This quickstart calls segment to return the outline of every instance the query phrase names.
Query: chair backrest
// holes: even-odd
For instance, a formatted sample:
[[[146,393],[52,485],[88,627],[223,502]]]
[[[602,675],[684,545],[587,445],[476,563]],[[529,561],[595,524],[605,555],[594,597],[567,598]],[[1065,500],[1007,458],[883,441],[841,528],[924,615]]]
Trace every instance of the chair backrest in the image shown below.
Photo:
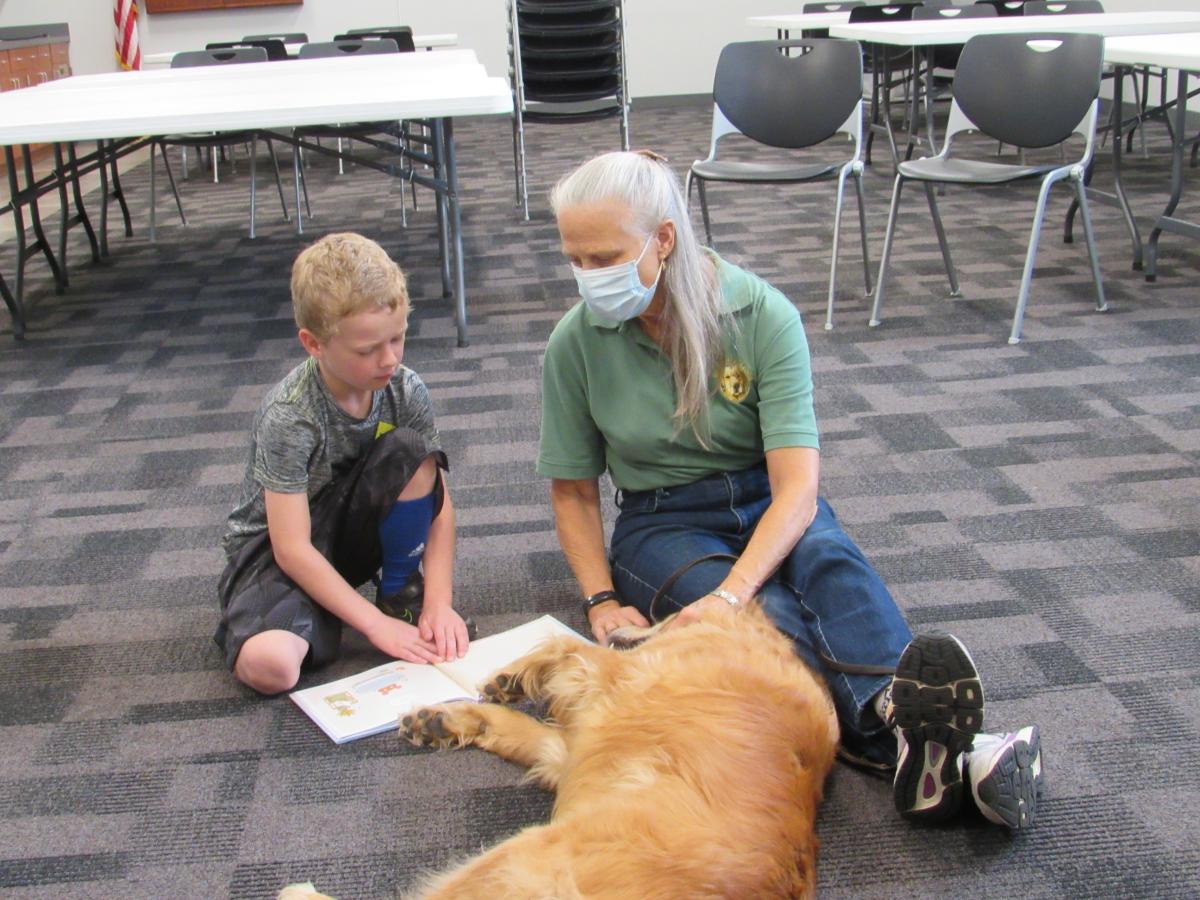
[[[265,38],[252,40],[245,39],[241,41],[227,42],[210,42],[205,45],[205,49],[209,50],[245,47],[260,47],[266,50],[268,61],[288,60],[288,54],[283,41],[276,38]]]
[[[393,39],[372,38],[370,39],[338,39],[327,42],[314,42],[305,44],[298,50],[298,58],[302,59],[335,57],[345,55],[366,55],[401,52]]]
[[[268,61],[267,52],[263,47],[237,47],[219,49],[191,51],[184,51],[174,54],[170,63],[170,68],[180,68],[243,63],[264,62]]]
[[[925,5],[917,6],[913,11],[912,16],[913,20],[951,20],[973,18],[997,17],[998,13],[995,7],[990,4],[976,4],[969,6],[931,6]]]
[[[912,19],[914,9],[921,4],[913,3],[893,3],[895,4],[854,7],[849,10],[849,20],[850,24],[863,23],[901,21],[907,21]]]
[[[243,42],[251,43],[256,41],[271,40],[277,40],[281,41],[285,44],[302,44],[308,42],[308,35],[303,32],[294,32],[292,33],[280,33],[248,35],[243,38]]]
[[[801,10],[802,14],[836,12],[846,11],[856,7],[865,5],[865,0],[843,0],[843,2],[808,2],[803,4]]]
[[[946,134],[947,146],[960,131],[976,129],[1005,143],[1021,147],[1037,148],[1055,145],[1076,132],[1093,111],[1100,88],[1104,38],[1094,34],[1036,33],[975,35],[964,44],[952,86],[954,100]]]
[[[845,129],[848,119],[862,107],[862,52],[857,42],[817,38],[780,41],[735,42],[724,46],[717,63],[713,92],[716,109],[736,130],[761,143],[780,148],[801,148],[816,145]],[[719,139],[718,126],[714,121],[714,142]],[[779,51],[785,49],[798,54],[787,56]]]
[[[340,34],[335,35],[334,40],[350,40],[391,39],[396,43],[400,52],[414,52],[415,48],[411,28],[407,26],[394,26],[390,27],[352,29]]]
[[[1023,10],[1026,0],[975,0],[975,5],[989,5],[995,7],[998,16],[1014,16],[1023,14]]]
[[[1101,0],[1029,0],[1024,4],[1023,15],[1081,14],[1094,13],[1104,13],[1105,9]]]

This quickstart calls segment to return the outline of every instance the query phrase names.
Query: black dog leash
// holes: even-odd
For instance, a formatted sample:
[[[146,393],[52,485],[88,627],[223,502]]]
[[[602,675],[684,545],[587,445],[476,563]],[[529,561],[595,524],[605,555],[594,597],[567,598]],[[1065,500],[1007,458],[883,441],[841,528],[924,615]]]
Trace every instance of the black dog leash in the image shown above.
[[[656,606],[666,593],[680,577],[693,567],[703,562],[715,560],[738,561],[738,556],[726,553],[711,553],[699,557],[684,564],[671,573],[654,594],[649,605],[650,620],[656,625],[660,620],[656,612]],[[817,649],[818,655],[822,663],[833,671],[853,675],[894,675],[896,670],[892,667],[838,662]],[[789,635],[795,640],[795,635]]]

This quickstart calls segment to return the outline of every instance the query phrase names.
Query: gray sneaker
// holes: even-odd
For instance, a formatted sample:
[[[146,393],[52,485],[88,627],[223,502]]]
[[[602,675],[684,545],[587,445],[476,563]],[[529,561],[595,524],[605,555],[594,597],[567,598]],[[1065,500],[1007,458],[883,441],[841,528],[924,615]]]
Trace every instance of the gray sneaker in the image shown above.
[[[904,818],[927,822],[941,822],[960,811],[964,796],[963,772],[965,756],[983,723],[983,692],[977,670],[964,645],[950,634],[930,633],[915,637],[902,652],[891,687],[890,706],[885,720],[897,730],[898,757],[893,789],[895,807]]]
[[[1036,815],[1038,797],[1043,781],[1039,734],[1036,726],[1028,726],[1017,731],[1004,734],[979,734],[968,756],[968,775],[973,799],[986,820],[1015,829],[1031,828]]]

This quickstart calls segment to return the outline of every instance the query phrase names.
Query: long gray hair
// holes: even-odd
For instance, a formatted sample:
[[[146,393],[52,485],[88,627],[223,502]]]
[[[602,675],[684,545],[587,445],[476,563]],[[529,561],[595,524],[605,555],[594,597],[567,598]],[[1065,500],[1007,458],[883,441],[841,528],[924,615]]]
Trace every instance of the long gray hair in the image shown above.
[[[662,346],[670,362],[677,400],[673,417],[676,433],[689,425],[703,447],[709,434],[707,411],[711,376],[723,353],[723,332],[733,320],[724,313],[715,265],[706,257],[690,223],[679,179],[664,162],[636,152],[609,152],[593,158],[563,177],[552,190],[550,201],[556,216],[562,209],[616,199],[624,203],[631,212],[623,227],[640,237],[649,237],[668,218],[675,226],[675,247],[665,261],[662,282],[665,289],[665,307],[662,319]]]

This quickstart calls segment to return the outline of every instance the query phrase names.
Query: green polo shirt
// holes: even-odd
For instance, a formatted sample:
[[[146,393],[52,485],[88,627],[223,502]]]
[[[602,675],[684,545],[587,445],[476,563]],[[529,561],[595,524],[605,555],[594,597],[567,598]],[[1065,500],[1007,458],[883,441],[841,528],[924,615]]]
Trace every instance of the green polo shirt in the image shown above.
[[[788,447],[818,447],[818,433],[812,401],[812,381],[807,341],[798,311],[781,293],[756,276],[715,257],[724,301],[737,323],[737,334],[727,339],[725,357],[716,367],[709,404],[711,433],[705,450],[689,426],[676,432],[672,418],[676,397],[668,359],[634,320],[613,325],[598,321],[581,301],[560,320],[549,339],[543,367],[543,406],[537,472],[553,479],[591,479],[608,470],[616,487],[626,490],[642,490],[688,483],[718,472],[742,470],[762,462],[766,450]]]

